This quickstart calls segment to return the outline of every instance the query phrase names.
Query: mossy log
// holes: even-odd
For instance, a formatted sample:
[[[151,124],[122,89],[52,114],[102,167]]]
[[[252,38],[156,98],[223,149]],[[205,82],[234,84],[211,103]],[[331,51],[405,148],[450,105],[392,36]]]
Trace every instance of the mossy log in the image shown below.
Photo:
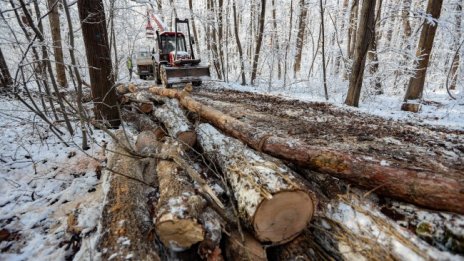
[[[110,147],[108,154],[108,159],[107,170],[104,171],[104,188],[106,195],[101,220],[102,234],[99,240],[98,249],[101,251],[102,259],[121,260],[160,260],[157,252],[157,248],[153,240],[149,240],[153,225],[152,225],[146,198],[150,188],[147,184],[150,184],[152,177],[146,176],[144,174],[141,161],[131,156],[125,151],[124,146],[128,146],[128,142],[123,132],[120,131],[115,134],[120,143]]]
[[[200,143],[208,157],[213,161],[218,163],[230,183],[237,201],[241,220],[251,229],[258,240],[262,242],[274,244],[281,244],[289,241],[295,237],[307,226],[313,215],[316,206],[316,199],[290,169],[280,162],[267,160],[245,146],[242,142],[224,135],[208,124],[200,124],[197,130]]]
[[[244,123],[219,111],[200,103],[189,97],[188,93],[174,90],[152,87],[149,92],[158,95],[178,99],[181,105],[191,111],[199,114],[201,118],[209,122],[229,135],[241,140],[254,149],[294,163],[300,166],[309,168],[313,170],[347,180],[351,183],[370,190],[375,189],[376,193],[405,201],[432,209],[449,211],[464,214],[464,182],[452,177],[459,176],[459,172],[451,175],[440,170],[434,170],[398,167],[386,164],[382,159],[377,159],[363,155],[355,155],[323,147],[313,146],[297,139],[286,137],[279,137]]]

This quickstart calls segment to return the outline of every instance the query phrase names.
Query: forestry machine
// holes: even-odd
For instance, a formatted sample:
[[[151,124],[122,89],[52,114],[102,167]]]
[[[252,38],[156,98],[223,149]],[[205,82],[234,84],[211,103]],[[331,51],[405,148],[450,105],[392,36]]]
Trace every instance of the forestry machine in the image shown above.
[[[208,65],[200,65],[201,60],[195,58],[193,46],[194,42],[190,34],[189,19],[182,20],[177,18],[175,20],[175,28],[174,32],[170,32],[164,31],[164,23],[161,22],[157,16],[151,14],[151,18],[154,19],[159,30],[156,31],[156,50],[153,48],[153,72],[155,80],[158,84],[162,83],[164,87],[168,88],[177,83],[185,83],[190,82],[195,86],[201,85],[202,81],[210,79],[210,70]],[[187,38],[183,33],[178,31],[178,25],[185,24],[187,28]]]

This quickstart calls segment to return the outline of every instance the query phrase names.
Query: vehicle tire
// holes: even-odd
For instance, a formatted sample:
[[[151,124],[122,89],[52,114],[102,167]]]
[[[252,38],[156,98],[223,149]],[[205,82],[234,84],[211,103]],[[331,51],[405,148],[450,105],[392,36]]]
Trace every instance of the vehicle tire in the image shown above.
[[[161,77],[160,74],[160,67],[155,64],[154,69],[155,67],[154,72],[154,76],[156,83],[157,85],[158,83],[158,85],[162,83]]]
[[[192,84],[194,86],[200,86],[202,83],[202,81],[193,81]]]
[[[162,67],[161,65],[160,69],[160,73],[162,85],[165,88],[171,88],[172,86],[172,84],[168,84],[167,81],[167,77],[166,72],[163,65]]]

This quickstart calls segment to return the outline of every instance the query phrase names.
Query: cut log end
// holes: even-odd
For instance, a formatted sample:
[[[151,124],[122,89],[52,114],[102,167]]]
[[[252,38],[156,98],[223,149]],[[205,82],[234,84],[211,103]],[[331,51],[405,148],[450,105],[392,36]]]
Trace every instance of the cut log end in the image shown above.
[[[178,134],[177,137],[181,144],[191,148],[192,147],[195,145],[197,138],[196,132],[192,131],[186,131]]]
[[[401,109],[403,111],[407,111],[415,113],[419,112],[421,108],[421,104],[415,103],[408,103],[406,102],[402,104]]]
[[[181,220],[170,220],[162,222],[158,222],[156,226],[157,233],[160,237],[160,239],[165,246],[169,246],[173,250],[178,251],[182,251],[187,249],[198,242],[203,241],[204,237],[204,230],[201,225],[194,220],[190,219],[183,219]]]
[[[275,244],[280,244],[288,242],[297,236],[302,231],[306,228],[314,213],[314,203],[311,197],[306,193],[302,191],[284,191],[273,195],[272,199],[263,201],[259,206],[254,217],[253,225],[257,238],[262,242],[272,242]]]

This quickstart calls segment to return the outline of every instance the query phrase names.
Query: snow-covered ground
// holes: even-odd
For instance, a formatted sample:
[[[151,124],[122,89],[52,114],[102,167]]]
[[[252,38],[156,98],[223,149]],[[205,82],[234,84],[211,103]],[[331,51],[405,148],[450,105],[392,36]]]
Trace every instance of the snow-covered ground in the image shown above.
[[[73,244],[80,241],[74,241],[73,234],[68,227],[71,217],[79,212],[78,220],[74,221],[75,229],[80,229],[84,235],[96,228],[102,202],[99,183],[100,173],[98,167],[102,158],[101,147],[105,138],[100,132],[95,132],[94,137],[97,141],[92,144],[90,149],[84,152],[74,145],[80,142],[80,134],[74,137],[64,136],[64,140],[69,143],[69,147],[64,146],[49,130],[47,126],[35,115],[26,111],[20,103],[14,100],[2,97],[0,103],[0,165],[0,260],[63,260],[72,253]],[[81,244],[86,244],[85,237]]]
[[[364,90],[361,98],[359,108],[355,108],[343,104],[346,97],[347,87],[345,82],[332,79],[329,89],[329,98],[328,102],[334,105],[358,112],[362,112],[386,118],[387,119],[402,120],[417,124],[428,124],[453,129],[464,130],[464,94],[461,90],[453,94],[457,99],[451,99],[444,89],[430,91],[426,89],[424,92],[424,102],[419,113],[406,112],[401,110],[401,105],[403,101],[403,97],[396,93],[389,93],[381,95],[373,95]],[[237,83],[231,83],[215,82],[206,84],[206,88],[223,88],[251,92],[270,94],[291,99],[297,99],[303,101],[325,102],[322,83],[315,80],[310,82],[301,82],[290,86],[286,88],[274,87],[280,83],[273,83],[271,88],[267,85],[252,86],[248,85],[243,86]]]
[[[103,199],[99,168],[105,164],[102,146],[110,139],[101,132],[95,130],[90,150],[82,151],[78,147],[81,137],[79,133],[72,137],[65,135],[63,139],[71,145],[67,147],[50,132],[48,127],[36,116],[14,99],[2,97],[0,103],[0,185],[0,260],[63,260],[73,255],[73,243],[81,242],[85,251],[78,254],[80,258],[87,259],[92,255],[92,239],[84,236],[97,230]],[[345,91],[340,87],[329,92],[329,103],[351,110],[363,112],[387,118],[402,120],[417,124],[430,124],[452,129],[464,130],[464,99],[462,93],[454,93],[458,100],[453,100],[444,92],[426,92],[424,98],[426,102],[419,113],[404,112],[400,110],[402,99],[399,95],[369,95],[364,93],[358,109],[343,105]],[[317,88],[308,88],[309,83],[302,83],[286,88],[279,88],[263,85],[259,87],[245,86],[233,83],[210,82],[199,88],[223,88],[262,93],[306,101],[325,101],[320,83]],[[73,239],[73,229],[78,229],[84,237],[81,241]],[[79,213],[77,221],[72,222],[72,217]],[[137,78],[136,82],[141,83]]]

